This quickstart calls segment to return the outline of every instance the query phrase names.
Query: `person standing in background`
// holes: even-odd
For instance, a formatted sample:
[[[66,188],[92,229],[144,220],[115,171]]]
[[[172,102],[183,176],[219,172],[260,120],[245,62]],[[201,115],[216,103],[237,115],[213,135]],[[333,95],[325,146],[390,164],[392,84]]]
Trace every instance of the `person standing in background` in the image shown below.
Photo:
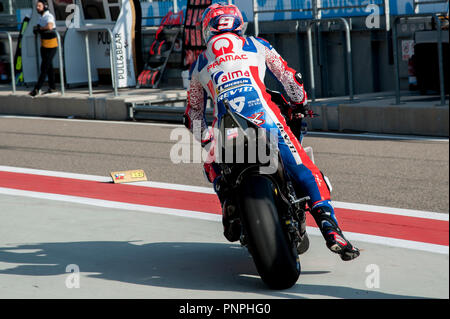
[[[40,74],[37,82],[33,90],[28,94],[33,97],[40,95],[41,89],[46,77],[48,77],[48,82],[49,88],[44,94],[56,92],[53,68],[52,62],[57,50],[58,44],[55,28],[56,28],[55,17],[49,12],[48,3],[44,0],[38,0],[36,4],[36,10],[41,16],[39,17],[38,24],[34,27],[33,31],[35,35],[40,34],[41,40],[41,44],[40,51],[42,60],[40,70]]]

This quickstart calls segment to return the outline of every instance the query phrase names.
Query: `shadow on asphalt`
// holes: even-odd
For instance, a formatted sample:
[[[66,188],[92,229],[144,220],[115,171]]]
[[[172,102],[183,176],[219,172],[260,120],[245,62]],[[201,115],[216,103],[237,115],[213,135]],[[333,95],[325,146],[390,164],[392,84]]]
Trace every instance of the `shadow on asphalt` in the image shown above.
[[[22,245],[13,247],[0,247],[0,262],[22,264],[12,268],[0,270],[0,274],[27,276],[49,276],[66,274],[66,267],[70,264],[78,264],[81,274],[93,278],[143,285],[171,288],[211,291],[211,298],[214,298],[214,291],[235,291],[253,293],[282,298],[300,298],[296,293],[342,298],[416,298],[411,296],[399,295],[338,286],[302,284],[302,276],[315,275],[319,276],[329,273],[328,271],[303,271],[297,284],[290,289],[278,291],[269,290],[260,279],[250,256],[246,250],[235,244],[184,242],[163,242],[142,244],[138,242],[116,241],[42,243]]]

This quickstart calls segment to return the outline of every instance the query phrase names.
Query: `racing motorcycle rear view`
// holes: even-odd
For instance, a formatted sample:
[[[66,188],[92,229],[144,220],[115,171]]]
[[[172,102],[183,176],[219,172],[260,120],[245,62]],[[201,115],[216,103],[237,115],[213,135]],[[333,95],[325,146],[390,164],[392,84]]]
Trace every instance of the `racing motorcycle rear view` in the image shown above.
[[[231,242],[239,240],[251,253],[261,278],[270,288],[288,288],[296,282],[300,274],[300,263],[298,255],[308,248],[305,224],[305,212],[309,210],[320,230],[330,251],[337,254],[346,262],[359,256],[359,251],[345,239],[336,219],[331,201],[331,188],[324,175],[314,163],[311,153],[301,145],[303,127],[297,120],[314,114],[305,108],[307,97],[301,74],[290,67],[268,41],[254,36],[245,36],[243,16],[234,4],[215,3],[205,10],[202,20],[202,32],[207,47],[190,68],[190,79],[184,124],[208,152],[209,159],[204,164],[204,172],[209,182],[213,184],[222,206],[224,235]],[[289,102],[276,92],[267,91],[264,79],[268,70],[283,87]],[[214,109],[213,133],[207,126],[205,114],[207,99],[211,99]]]
[[[307,202],[310,198],[306,196],[299,198],[294,189],[292,182],[286,173],[279,153],[277,149],[277,142],[268,131],[257,126],[252,120],[232,111],[229,101],[225,99],[224,104],[227,111],[220,121],[216,149],[216,161],[221,170],[221,187],[226,187],[229,203],[224,208],[232,211],[223,212],[233,219],[232,230],[238,235],[242,245],[248,248],[261,279],[272,289],[285,289],[294,285],[297,281],[301,272],[299,255],[305,252],[309,246],[309,240],[306,231],[306,220]]]

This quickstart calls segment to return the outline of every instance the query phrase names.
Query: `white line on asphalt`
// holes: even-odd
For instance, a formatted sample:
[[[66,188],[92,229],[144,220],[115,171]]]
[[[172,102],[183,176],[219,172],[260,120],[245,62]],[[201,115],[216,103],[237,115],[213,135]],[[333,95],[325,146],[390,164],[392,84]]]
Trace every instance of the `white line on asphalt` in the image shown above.
[[[402,248],[425,251],[430,252],[442,254],[449,254],[449,246],[435,244],[406,240],[380,236],[357,233],[351,232],[344,232],[347,239],[350,240],[358,241],[388,246]],[[316,235],[321,236],[320,230],[315,227],[306,226],[308,234]]]
[[[400,215],[401,216],[415,217],[436,220],[449,221],[449,216],[448,214],[432,212],[416,210],[407,209],[395,208],[380,206],[362,204],[333,201],[333,206],[338,208],[356,210],[366,211],[379,213],[384,214]]]
[[[88,123],[111,124],[135,125],[139,125],[169,127],[184,127],[184,125],[180,124],[161,123],[151,122],[144,122],[122,121],[118,121],[98,120],[80,119],[58,118],[52,118],[33,116],[24,116],[4,115],[0,115],[0,119],[4,118],[23,119],[39,120],[56,121],[67,121],[75,123],[81,122]]]
[[[337,201],[333,201],[333,205],[337,208],[356,210],[396,215],[429,219],[447,221],[449,221],[449,214],[426,211],[415,210],[380,206],[355,203],[350,203]],[[38,175],[83,180],[109,183],[113,181],[111,177],[91,175],[72,173],[52,171],[6,166],[0,166],[0,171]],[[209,194],[215,194],[215,193],[212,187],[206,187],[186,185],[148,181],[146,182],[142,182],[126,183],[129,185],[175,190]]]
[[[15,173],[31,174],[44,176],[57,177],[73,179],[92,181],[101,182],[112,182],[112,177],[99,176],[82,174],[74,173],[63,172],[43,170],[26,168],[6,166],[0,166],[0,171]]]
[[[15,196],[19,196],[40,199],[75,203],[107,208],[153,213],[206,220],[218,222],[221,222],[221,215],[213,214],[205,212],[201,212],[141,205],[80,197],[45,193],[4,188],[0,188],[0,194]],[[447,246],[397,239],[393,238],[370,235],[348,232],[346,232],[346,237],[351,240],[371,243],[395,247],[411,249],[425,251],[442,254],[449,254],[449,247]],[[309,234],[314,235],[321,236],[319,228],[307,226],[307,230]]]
[[[316,136],[327,136],[334,137],[332,136],[341,137],[347,137],[368,138],[377,139],[400,140],[417,140],[421,141],[444,142],[449,142],[449,139],[447,138],[421,136],[409,135],[398,135],[366,133],[355,134],[351,133],[341,133],[325,132],[309,131],[305,138],[309,136],[313,137]]]
[[[206,212],[194,211],[160,207],[126,203],[97,199],[75,196],[46,193],[13,189],[0,187],[0,194],[15,196],[20,196],[41,199],[59,201],[109,208],[137,211],[170,215],[206,220],[221,221],[221,216],[219,215]]]
[[[7,166],[0,166],[0,171],[12,172],[15,173],[32,174],[36,175],[56,177],[74,179],[90,181],[110,183],[113,181],[111,177],[99,176],[74,173],[51,171]],[[129,185],[167,189],[174,190],[187,191],[200,193],[215,194],[215,193],[212,187],[207,187],[184,185],[167,183],[147,181],[139,182],[126,183]]]
[[[417,140],[421,141],[444,142],[449,142],[449,139],[444,137],[441,138],[437,137],[417,136],[411,135],[394,135],[386,134],[364,133],[357,134],[349,133],[320,132],[320,131],[309,131],[307,136],[315,137],[313,136],[346,137],[368,138],[377,139],[400,140]],[[184,125],[180,124],[149,122],[118,121],[95,120],[83,119],[50,118],[44,117],[28,116],[0,115],[0,118],[31,119],[37,120],[60,121],[83,122],[89,123],[112,124],[135,125],[157,126],[162,127],[184,127]]]

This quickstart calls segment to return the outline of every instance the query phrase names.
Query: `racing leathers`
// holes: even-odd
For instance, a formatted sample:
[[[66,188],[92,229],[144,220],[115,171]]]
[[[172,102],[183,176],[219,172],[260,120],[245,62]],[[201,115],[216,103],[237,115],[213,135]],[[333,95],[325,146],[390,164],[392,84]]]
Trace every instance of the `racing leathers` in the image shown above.
[[[339,254],[343,260],[349,260],[359,256],[359,251],[346,240],[338,226],[330,200],[330,191],[322,173],[307,155],[287,124],[277,105],[273,102],[264,85],[264,77],[268,68],[283,86],[292,103],[300,105],[305,102],[307,97],[302,84],[295,70],[289,68],[286,62],[267,41],[256,37],[243,37],[228,31],[214,36],[208,41],[206,50],[202,52],[190,69],[190,86],[188,92],[188,102],[185,114],[185,125],[193,132],[195,137],[204,146],[213,140],[212,132],[208,128],[205,115],[206,102],[208,97],[214,102],[214,126],[225,113],[224,99],[227,99],[234,111],[247,118],[260,127],[270,131],[276,130],[278,134],[278,146],[285,169],[300,190],[309,197],[312,214],[322,233],[330,250]],[[221,173],[210,164],[205,164],[205,170],[210,181],[214,183],[215,188]],[[219,199],[223,205],[224,198],[218,191]]]

